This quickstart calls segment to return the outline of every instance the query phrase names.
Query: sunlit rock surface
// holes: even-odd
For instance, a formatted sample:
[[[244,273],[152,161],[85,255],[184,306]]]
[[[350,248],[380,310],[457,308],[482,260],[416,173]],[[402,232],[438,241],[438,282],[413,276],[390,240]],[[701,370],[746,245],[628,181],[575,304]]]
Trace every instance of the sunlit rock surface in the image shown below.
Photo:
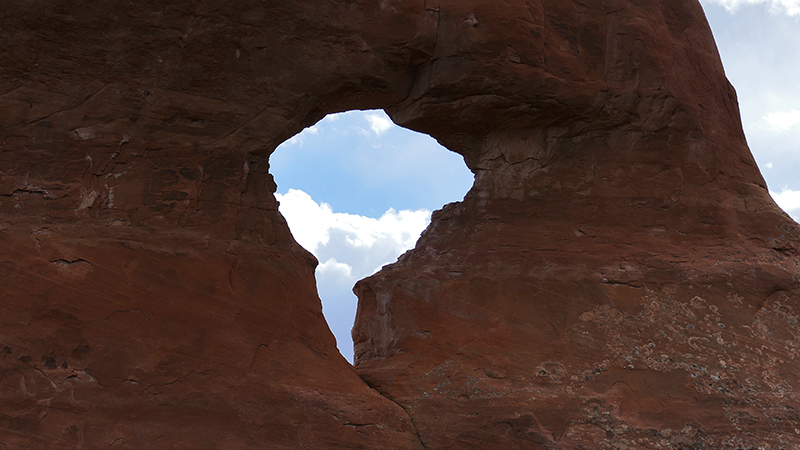
[[[7,449],[150,448],[236,449],[415,448],[448,449],[755,448],[800,446],[797,404],[800,297],[799,228],[771,200],[744,140],[734,90],[728,83],[702,10],[695,0],[655,1],[271,1],[102,2],[9,0],[0,11],[0,296],[0,441]],[[339,355],[321,313],[313,276],[315,259],[295,243],[278,211],[267,159],[276,146],[329,112],[384,107],[398,124],[429,134],[464,157],[477,180],[464,201],[440,210],[413,252],[355,287],[361,300],[355,327],[356,371]]]

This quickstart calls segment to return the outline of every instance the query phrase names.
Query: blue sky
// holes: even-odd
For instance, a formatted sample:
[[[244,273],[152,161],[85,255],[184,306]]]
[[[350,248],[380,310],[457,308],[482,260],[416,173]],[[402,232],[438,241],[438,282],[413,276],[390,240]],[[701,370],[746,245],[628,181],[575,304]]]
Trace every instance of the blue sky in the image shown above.
[[[704,0],[703,4],[721,54],[728,78],[737,90],[744,127],[750,147],[773,195],[781,206],[797,220],[800,218],[800,81],[800,0]]]
[[[352,288],[356,281],[375,272],[384,265],[395,261],[400,254],[412,247],[430,220],[431,211],[441,208],[446,203],[462,200],[474,180],[461,156],[442,147],[431,137],[396,126],[383,111],[351,111],[329,116],[282,144],[270,158],[271,171],[276,179],[281,212],[286,218],[297,241],[318,258],[317,283],[325,316],[336,338],[341,352],[351,363],[353,352],[350,335],[357,304]]]
[[[461,200],[473,181],[472,175],[466,167],[461,156],[442,148],[432,137],[396,126],[383,111],[353,111],[329,116],[283,144],[270,158],[271,171],[275,177],[282,194],[289,188],[301,189],[315,199],[329,204],[335,211],[379,217],[390,208],[397,210],[412,209],[437,209],[446,203]]]
[[[472,184],[473,177],[460,156],[443,148],[432,138],[397,126],[381,111],[353,111],[327,117],[280,146],[269,161],[278,186],[278,200],[295,238],[318,258],[317,279],[323,310],[343,355],[351,362],[353,353],[350,334],[357,302],[351,290],[356,281],[373,273],[412,247],[430,219],[430,212],[449,202],[460,201]],[[800,221],[800,81],[800,0],[701,0],[714,33],[728,77],[737,90],[745,130],[750,147],[776,201],[796,219]]]

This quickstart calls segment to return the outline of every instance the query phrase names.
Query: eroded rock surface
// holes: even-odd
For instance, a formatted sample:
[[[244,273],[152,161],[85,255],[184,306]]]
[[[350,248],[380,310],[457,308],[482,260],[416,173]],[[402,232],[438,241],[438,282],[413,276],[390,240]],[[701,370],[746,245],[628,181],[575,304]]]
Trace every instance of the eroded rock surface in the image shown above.
[[[441,20],[459,24],[462,30],[436,42],[442,57],[420,74],[410,97],[388,110],[400,121],[433,134],[452,149],[460,149],[477,180],[463,202],[439,211],[417,246],[394,265],[356,285],[361,302],[355,329],[357,371],[374,387],[403,405],[413,417],[423,442],[432,448],[789,448],[798,445],[797,387],[798,303],[798,226],[773,205],[750,155],[741,130],[734,92],[727,82],[699,3],[687,2],[544,2],[506,15],[502,6],[460,5]],[[511,43],[488,63],[472,48],[464,49],[465,35],[487,45],[499,28],[544,37],[520,51]],[[481,96],[454,100],[446,89],[466,84],[478,92],[481,80],[492,87]],[[429,115],[451,118],[450,123],[430,123]],[[477,115],[486,117],[485,124],[468,122]]]
[[[215,0],[102,2],[9,0],[0,11],[0,284],[0,442],[7,448],[209,448],[220,449],[429,448],[791,448],[800,444],[797,402],[800,228],[771,201],[743,138],[734,90],[727,82],[702,10],[696,1],[329,1]],[[355,372],[338,353],[321,313],[313,279],[314,258],[295,243],[278,211],[267,160],[276,145],[330,112],[384,107],[397,123],[429,134],[464,157],[477,180],[464,201],[439,211],[416,248],[395,264],[356,286],[361,301],[354,332],[357,360]]]
[[[412,59],[417,22],[425,17],[424,5],[408,5],[394,14],[368,2],[187,1],[35,2],[11,0],[0,9],[0,270],[0,448],[89,448],[296,449],[346,448],[421,447],[406,411],[367,386],[339,354],[322,315],[313,274],[316,260],[295,243],[277,209],[267,158],[276,145],[332,110],[394,103],[405,95],[401,82]]]

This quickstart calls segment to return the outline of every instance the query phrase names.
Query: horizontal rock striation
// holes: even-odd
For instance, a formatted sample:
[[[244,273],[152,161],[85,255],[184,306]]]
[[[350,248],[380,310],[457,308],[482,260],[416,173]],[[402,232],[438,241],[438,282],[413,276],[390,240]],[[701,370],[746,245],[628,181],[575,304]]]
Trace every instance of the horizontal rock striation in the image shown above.
[[[0,441],[7,449],[150,448],[236,449],[421,448],[791,448],[800,444],[796,394],[800,276],[800,228],[772,202],[743,137],[734,90],[727,81],[702,10],[696,0],[656,1],[399,0],[365,1],[146,1],[8,0],[0,11]],[[268,157],[278,144],[331,112],[383,107],[398,124],[429,134],[463,157],[477,179],[463,202],[443,207],[414,250],[359,285],[355,370],[340,356],[322,315],[313,275],[316,260],[293,240],[277,208]]]

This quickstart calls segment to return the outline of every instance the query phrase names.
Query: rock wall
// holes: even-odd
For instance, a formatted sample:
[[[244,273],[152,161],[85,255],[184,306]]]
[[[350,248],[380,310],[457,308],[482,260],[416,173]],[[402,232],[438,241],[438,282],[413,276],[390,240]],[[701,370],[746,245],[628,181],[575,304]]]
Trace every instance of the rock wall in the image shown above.
[[[354,331],[357,371],[372,386],[404,406],[414,418],[422,441],[430,448],[788,448],[798,445],[795,387],[798,336],[798,226],[773,206],[743,137],[734,91],[726,80],[706,21],[697,1],[678,2],[519,2],[519,9],[479,3],[442,7],[440,28],[460,31],[441,34],[432,62],[419,71],[411,96],[388,110],[401,123],[430,133],[462,154],[477,177],[465,200],[438,212],[414,251],[355,287],[361,301]],[[505,36],[535,36],[524,47]],[[475,48],[493,48],[489,57]],[[454,96],[455,89],[464,89],[466,97]]]
[[[410,420],[401,408],[364,384],[338,351],[322,315],[313,273],[317,261],[295,243],[278,211],[267,158],[276,145],[336,108],[375,107],[403,98],[395,79],[402,79],[414,46],[408,44],[424,11],[406,7],[407,21],[368,3],[183,1],[35,2],[11,0],[0,7],[0,145],[0,296],[0,440],[4,448],[79,449],[108,447],[220,449],[381,448],[387,441],[398,448],[420,448]],[[359,29],[379,29],[381,35],[367,51]],[[393,25],[367,23],[377,13]]]
[[[0,13],[0,283],[0,441],[8,449],[132,448],[255,449],[394,448],[789,448],[800,444],[796,394],[800,304],[800,228],[771,201],[743,137],[734,90],[728,83],[701,7],[695,0],[655,1],[400,0],[358,1],[189,0],[176,4],[164,1],[9,0]],[[383,107],[398,124],[429,134],[464,157],[477,180],[463,202],[443,207],[414,250],[359,285],[355,370],[339,355],[322,316],[313,276],[314,258],[295,243],[277,209],[267,158],[279,143],[333,111]]]

